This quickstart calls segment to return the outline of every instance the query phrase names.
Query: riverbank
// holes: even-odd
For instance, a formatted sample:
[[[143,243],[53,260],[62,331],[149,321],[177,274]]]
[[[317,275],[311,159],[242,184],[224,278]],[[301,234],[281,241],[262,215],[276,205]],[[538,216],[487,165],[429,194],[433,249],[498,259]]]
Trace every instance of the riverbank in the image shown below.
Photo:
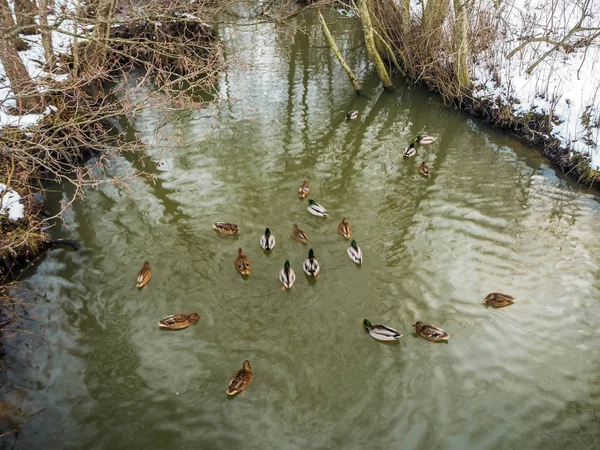
[[[102,68],[92,67],[95,26],[90,18],[82,19],[74,1],[59,1],[48,19],[54,23],[51,34],[53,63],[49,64],[42,34],[21,35],[26,48],[18,53],[37,96],[43,100],[43,107],[31,112],[23,110],[18,96],[12,88],[8,70],[0,64],[0,194],[2,200],[0,214],[0,286],[19,276],[19,271],[54,245],[45,230],[75,201],[83,199],[85,187],[97,187],[103,183],[125,183],[134,177],[145,175],[140,171],[132,171],[119,179],[110,179],[104,175],[113,157],[125,154],[142,154],[146,144],[125,132],[122,125],[138,112],[149,107],[156,109],[199,108],[202,103],[193,97],[193,93],[209,91],[214,85],[221,66],[219,45],[215,33],[201,18],[206,10],[196,5],[163,11],[169,5],[153,3],[155,16],[151,17],[142,10],[119,8],[118,19],[114,17]],[[63,199],[58,213],[51,217],[46,214],[44,185],[48,182],[67,183],[75,187],[72,197]],[[133,71],[144,76],[137,79],[135,87],[127,84]],[[76,242],[62,242],[76,247]],[[88,164],[90,156],[96,157]]]
[[[476,7],[467,5],[463,11],[456,10],[461,4],[442,3],[437,14],[413,1],[403,17],[403,6],[379,6],[374,12],[380,34],[389,40],[409,82],[425,86],[440,93],[446,103],[454,105],[498,127],[508,130],[536,147],[565,173],[584,185],[597,187],[600,181],[600,149],[600,49],[596,24],[600,17],[600,5],[589,1],[577,2],[557,1],[552,8],[547,8],[543,0],[511,0],[503,2],[483,2]],[[460,78],[461,63],[468,66],[468,76]]]

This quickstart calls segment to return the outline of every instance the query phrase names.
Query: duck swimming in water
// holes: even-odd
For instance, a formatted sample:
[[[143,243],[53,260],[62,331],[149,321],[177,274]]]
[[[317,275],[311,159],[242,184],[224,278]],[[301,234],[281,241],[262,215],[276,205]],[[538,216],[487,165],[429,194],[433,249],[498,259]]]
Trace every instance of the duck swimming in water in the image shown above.
[[[245,360],[242,368],[235,372],[235,373],[231,379],[228,387],[226,393],[231,396],[243,392],[252,380],[253,378],[253,374],[252,369],[248,360]]]
[[[138,273],[136,279],[136,287],[139,288],[143,288],[150,281],[152,274],[148,261],[144,261],[143,267]]]
[[[424,324],[420,321],[419,321],[412,325],[416,330],[417,334],[426,339],[432,341],[448,341],[449,335],[443,330],[437,327],[430,325]]]
[[[314,255],[313,249],[311,247],[308,254],[308,258],[304,261],[303,268],[304,272],[309,276],[316,277],[320,274],[320,266]]]
[[[358,111],[356,110],[352,110],[347,113],[345,117],[345,120],[354,120],[358,118]]]
[[[275,238],[271,233],[269,228],[266,228],[264,235],[260,237],[260,244],[263,249],[267,251],[271,250],[274,248],[276,241],[275,243]]]
[[[307,208],[308,212],[309,212],[314,215],[320,217],[327,217],[328,213],[326,209],[311,199],[309,199],[308,202],[309,204]]]
[[[281,269],[279,276],[280,282],[281,280],[283,290],[287,289],[291,289],[294,285],[296,278],[295,272],[291,269],[290,265],[289,260],[286,260],[284,264],[284,268]]]

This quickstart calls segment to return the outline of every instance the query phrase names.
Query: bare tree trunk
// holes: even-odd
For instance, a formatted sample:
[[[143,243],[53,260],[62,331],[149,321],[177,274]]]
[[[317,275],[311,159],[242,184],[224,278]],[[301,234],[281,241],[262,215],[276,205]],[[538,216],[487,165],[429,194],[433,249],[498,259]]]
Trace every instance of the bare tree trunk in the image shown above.
[[[357,94],[361,95],[361,90],[359,85],[350,67],[346,63],[341,54],[335,42],[319,9],[318,14],[322,26],[323,32],[332,50],[339,61],[342,67],[346,72],[354,90]]]
[[[87,47],[86,56],[87,67],[91,69],[103,65],[105,60],[108,46],[108,40],[110,36],[110,26],[116,4],[116,0],[98,0],[96,22],[93,33],[94,37],[93,39]]]
[[[467,20],[468,8],[466,4],[468,0],[454,0],[455,26],[454,39],[456,74],[457,81],[460,87],[461,91],[468,91],[471,87],[471,82],[468,65],[469,49],[467,33]]]
[[[442,33],[442,26],[449,12],[449,8],[450,0],[428,0],[428,1],[423,12],[423,29],[430,43],[437,43]]]
[[[42,43],[44,50],[45,55],[46,63],[48,70],[52,71],[55,65],[55,58],[53,50],[52,37],[51,31],[48,26],[48,22],[47,18],[48,12],[48,0],[39,0],[39,21],[41,26],[41,30]]]
[[[37,90],[36,86],[19,56],[13,40],[0,38],[0,61],[4,68],[10,83],[11,89],[19,96],[18,101],[18,106],[19,112],[24,112],[39,109],[42,105],[42,99]],[[14,23],[6,0],[0,0],[0,27],[7,31]]]
[[[19,97],[17,101],[19,112],[23,113],[37,110],[42,107],[42,99],[37,90],[35,85],[22,61],[20,59],[17,51],[13,43],[9,40],[0,39],[0,61],[4,68],[10,83],[11,88]]]
[[[410,30],[410,0],[402,0],[400,7],[402,12],[401,16],[402,22],[402,28],[401,32],[402,36],[406,35]]]
[[[34,0],[14,0],[14,6],[17,26],[22,29],[19,33],[26,34],[37,34],[37,25],[35,21],[37,10]]]
[[[4,36],[10,31],[14,30],[16,27],[10,8],[6,0],[0,0],[0,24],[2,24],[3,30],[2,36]],[[27,44],[18,36],[10,38],[12,42],[18,51],[22,51],[29,48]],[[6,39],[1,37],[0,37],[0,39]]]
[[[384,63],[378,53],[374,38],[372,24],[371,22],[369,8],[367,4],[367,0],[358,0],[358,8],[363,27],[364,32],[366,49],[370,58],[374,64],[378,74],[386,91],[390,92],[394,89],[391,80]]]

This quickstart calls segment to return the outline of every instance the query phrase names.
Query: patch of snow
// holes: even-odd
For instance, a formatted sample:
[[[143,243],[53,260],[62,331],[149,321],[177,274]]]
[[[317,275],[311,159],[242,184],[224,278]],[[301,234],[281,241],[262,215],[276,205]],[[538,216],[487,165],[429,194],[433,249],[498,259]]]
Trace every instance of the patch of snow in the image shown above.
[[[600,139],[600,37],[589,45],[578,48],[575,44],[581,39],[592,36],[600,20],[600,1],[592,0],[585,15],[580,8],[586,3],[567,0],[554,0],[551,5],[547,0],[506,0],[502,2],[487,0],[490,10],[498,13],[501,37],[487,51],[479,55],[473,71],[476,87],[474,93],[476,97],[490,99],[501,104],[511,103],[518,114],[543,113],[552,117],[551,135],[557,138],[565,148],[589,156],[592,168],[600,169],[600,151],[597,146]],[[563,42],[571,47],[560,46],[551,52],[556,43],[562,41],[583,16],[581,28],[589,28],[575,33]],[[507,55],[532,37],[544,37],[553,42],[531,41],[507,60]],[[528,74],[526,70],[550,50],[541,63]]]
[[[17,192],[12,189],[7,189],[7,186],[1,183],[0,184],[0,197],[1,201],[0,208],[0,215],[8,215],[9,219],[14,221],[22,219],[24,216],[24,206],[21,202],[21,196]]]

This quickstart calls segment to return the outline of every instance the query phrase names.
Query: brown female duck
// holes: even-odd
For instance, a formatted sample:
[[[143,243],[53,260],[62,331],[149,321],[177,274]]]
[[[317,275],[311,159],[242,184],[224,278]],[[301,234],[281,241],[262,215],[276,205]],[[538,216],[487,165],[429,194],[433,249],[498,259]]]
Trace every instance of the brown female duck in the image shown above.
[[[253,374],[252,369],[248,360],[245,360],[243,364],[243,368],[235,372],[235,373],[231,379],[228,387],[226,391],[227,395],[234,395],[244,391],[253,378]]]

